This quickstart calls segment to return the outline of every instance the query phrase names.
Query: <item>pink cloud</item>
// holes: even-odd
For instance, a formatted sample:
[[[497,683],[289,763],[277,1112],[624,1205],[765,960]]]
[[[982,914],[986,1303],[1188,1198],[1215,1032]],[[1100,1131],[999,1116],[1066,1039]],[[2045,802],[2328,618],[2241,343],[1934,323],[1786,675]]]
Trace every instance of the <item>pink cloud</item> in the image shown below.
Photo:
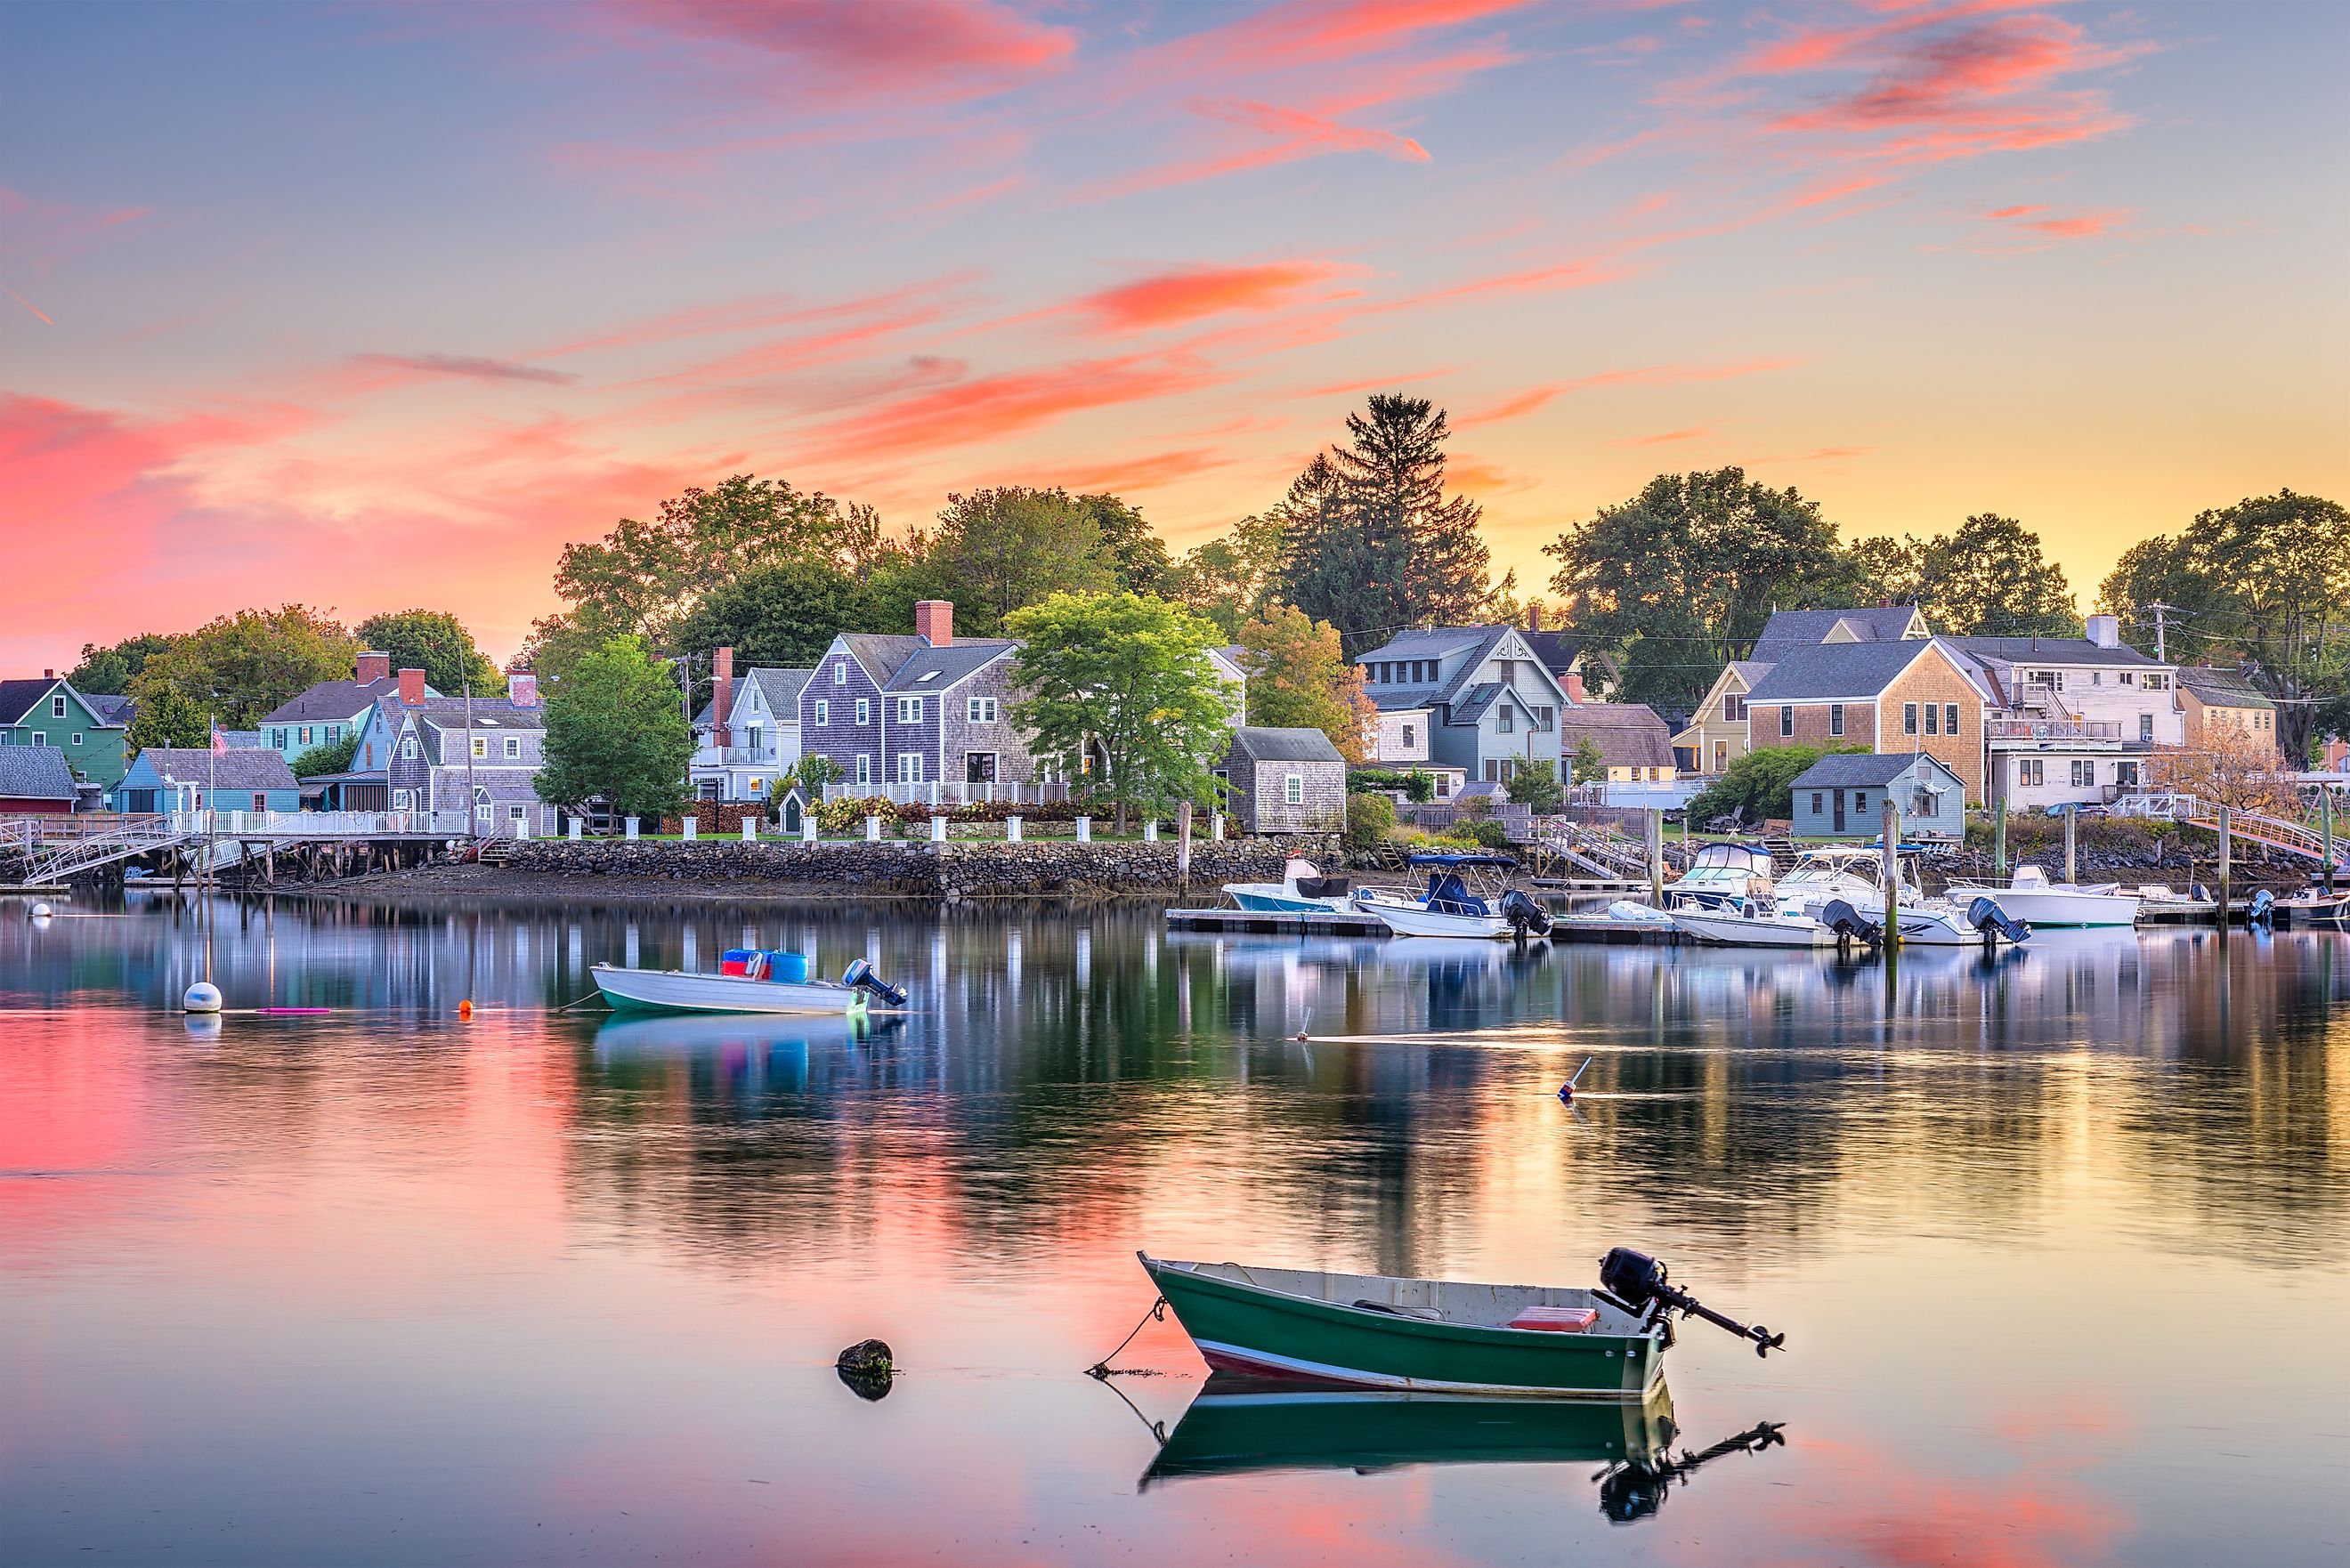
[[[1611,443],[1617,446],[1636,448],[1681,442],[1700,439],[1711,434],[1711,431],[1704,427],[1692,427],[1643,436],[1623,439]]]
[[[820,98],[904,96],[933,99],[990,94],[1022,85],[1064,67],[1076,50],[1077,37],[1070,29],[1045,25],[990,0],[800,0],[778,5],[736,4],[730,0],[627,0],[620,12],[640,26],[718,45],[723,50],[753,49],[801,67],[804,88]]]
[[[143,206],[97,207],[36,198],[0,186],[0,253],[12,270],[39,277],[61,262],[83,254],[151,217],[153,210]]]
[[[727,335],[898,310],[911,302],[944,297],[974,281],[976,273],[958,272],[875,294],[820,305],[807,306],[786,295],[769,294],[685,308],[613,327],[528,353],[525,358],[534,359],[659,344],[701,337]]]
[[[1454,28],[1524,7],[1531,0],[1296,0],[1164,47],[1159,64],[1183,63],[1226,69],[1263,70],[1307,65],[1328,65],[1404,47],[1429,33]]]
[[[995,375],[912,393],[872,410],[831,422],[809,433],[806,450],[836,462],[906,458],[924,452],[998,440],[1038,429],[1071,413],[1161,398],[1215,385],[1229,377],[1198,363],[1128,357],[1084,361]]]
[[[1485,409],[1453,419],[1454,428],[1503,421],[1534,412],[1560,396],[1607,386],[1649,386],[1712,382],[1792,369],[1802,361],[1784,358],[1766,358],[1710,366],[1670,364],[1614,369],[1527,389]]]
[[[1289,395],[1300,399],[1315,399],[1372,391],[1397,391],[1454,374],[1453,369],[1447,368],[1404,375],[1366,378],[1307,389]]]
[[[2051,210],[2043,204],[2024,204],[1991,210],[1985,216],[2052,239],[2064,240],[2093,237],[2116,230],[2136,214],[2128,209],[2112,209],[2050,216]]]
[[[1162,452],[1093,465],[1040,471],[1033,465],[1024,465],[1007,476],[1006,481],[1064,488],[1074,493],[1126,493],[1164,488],[1205,472],[1230,466],[1236,460],[1209,449],[1194,448]]]
[[[1351,269],[1323,262],[1307,260],[1232,266],[1203,266],[1145,277],[1091,295],[1077,302],[1075,309],[1092,315],[1100,325],[1112,331],[1129,332],[1170,327],[1232,311],[1264,312],[1296,303],[1301,292]]]

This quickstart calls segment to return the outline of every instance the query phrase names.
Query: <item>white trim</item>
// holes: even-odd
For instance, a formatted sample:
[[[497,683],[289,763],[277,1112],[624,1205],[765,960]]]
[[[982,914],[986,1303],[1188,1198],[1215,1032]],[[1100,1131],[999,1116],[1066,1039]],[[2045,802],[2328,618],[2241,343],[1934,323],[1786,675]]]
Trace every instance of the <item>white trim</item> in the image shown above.
[[[1275,1371],[1365,1386],[1420,1391],[1555,1398],[1583,1397],[1597,1399],[1618,1399],[1627,1391],[1621,1386],[1565,1388],[1550,1386],[1486,1384],[1408,1377],[1338,1366],[1194,1337],[1194,1345],[1202,1354]],[[1664,1357],[1660,1349],[1648,1356],[1648,1370],[1637,1391],[1645,1391],[1661,1378]]]

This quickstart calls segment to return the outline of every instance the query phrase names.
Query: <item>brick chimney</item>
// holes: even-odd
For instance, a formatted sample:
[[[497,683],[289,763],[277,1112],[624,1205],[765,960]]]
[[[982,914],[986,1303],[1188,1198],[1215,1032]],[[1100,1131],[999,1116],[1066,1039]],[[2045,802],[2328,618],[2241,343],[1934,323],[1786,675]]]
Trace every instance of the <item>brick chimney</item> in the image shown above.
[[[1539,633],[1543,630],[1542,622],[1542,608],[1539,602],[1528,605],[1527,613],[1527,630],[1531,633]]]
[[[517,708],[536,708],[539,702],[536,676],[534,672],[510,672],[507,679],[509,701]]]
[[[388,652],[369,650],[359,653],[356,658],[354,679],[357,683],[367,684],[389,679],[391,673],[390,658]]]
[[[1562,683],[1566,696],[1570,702],[1580,705],[1588,701],[1583,676],[1578,672],[1571,671],[1563,677]]]
[[[732,744],[730,725],[733,676],[733,649],[729,646],[715,650],[713,664],[713,739],[716,745],[723,748]]]
[[[914,632],[935,648],[950,647],[952,642],[953,605],[951,601],[938,600],[918,601],[914,607]]]
[[[420,669],[408,669],[398,671],[400,701],[403,707],[420,706],[425,699],[425,671]]]
[[[42,675],[45,680],[54,680],[57,677],[55,669],[45,669]]]

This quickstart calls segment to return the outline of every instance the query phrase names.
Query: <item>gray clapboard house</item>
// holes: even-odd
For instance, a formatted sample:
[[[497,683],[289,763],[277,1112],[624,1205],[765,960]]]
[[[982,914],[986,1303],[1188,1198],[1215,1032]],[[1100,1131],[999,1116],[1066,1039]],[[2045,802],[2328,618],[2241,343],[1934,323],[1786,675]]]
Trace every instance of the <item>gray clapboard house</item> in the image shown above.
[[[1367,691],[1379,713],[1380,753],[1375,760],[1384,765],[1409,765],[1416,762],[1459,770],[1470,780],[1505,781],[1528,762],[1547,761],[1556,769],[1562,755],[1559,717],[1575,701],[1523,630],[1512,626],[1431,628],[1404,632],[1355,660],[1365,673]],[[1389,737],[1399,742],[1408,733],[1412,739],[1406,754],[1389,754]]]

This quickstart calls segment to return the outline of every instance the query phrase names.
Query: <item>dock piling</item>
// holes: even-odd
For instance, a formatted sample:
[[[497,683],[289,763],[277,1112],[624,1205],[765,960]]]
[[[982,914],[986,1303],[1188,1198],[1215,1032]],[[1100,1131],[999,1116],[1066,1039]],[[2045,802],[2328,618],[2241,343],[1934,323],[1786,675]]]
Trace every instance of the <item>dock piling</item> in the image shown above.
[[[2216,918],[2218,925],[2224,931],[2230,923],[2230,912],[2232,865],[2232,836],[2231,808],[2224,805],[2218,807],[2218,828],[2220,844],[2219,885]]]

